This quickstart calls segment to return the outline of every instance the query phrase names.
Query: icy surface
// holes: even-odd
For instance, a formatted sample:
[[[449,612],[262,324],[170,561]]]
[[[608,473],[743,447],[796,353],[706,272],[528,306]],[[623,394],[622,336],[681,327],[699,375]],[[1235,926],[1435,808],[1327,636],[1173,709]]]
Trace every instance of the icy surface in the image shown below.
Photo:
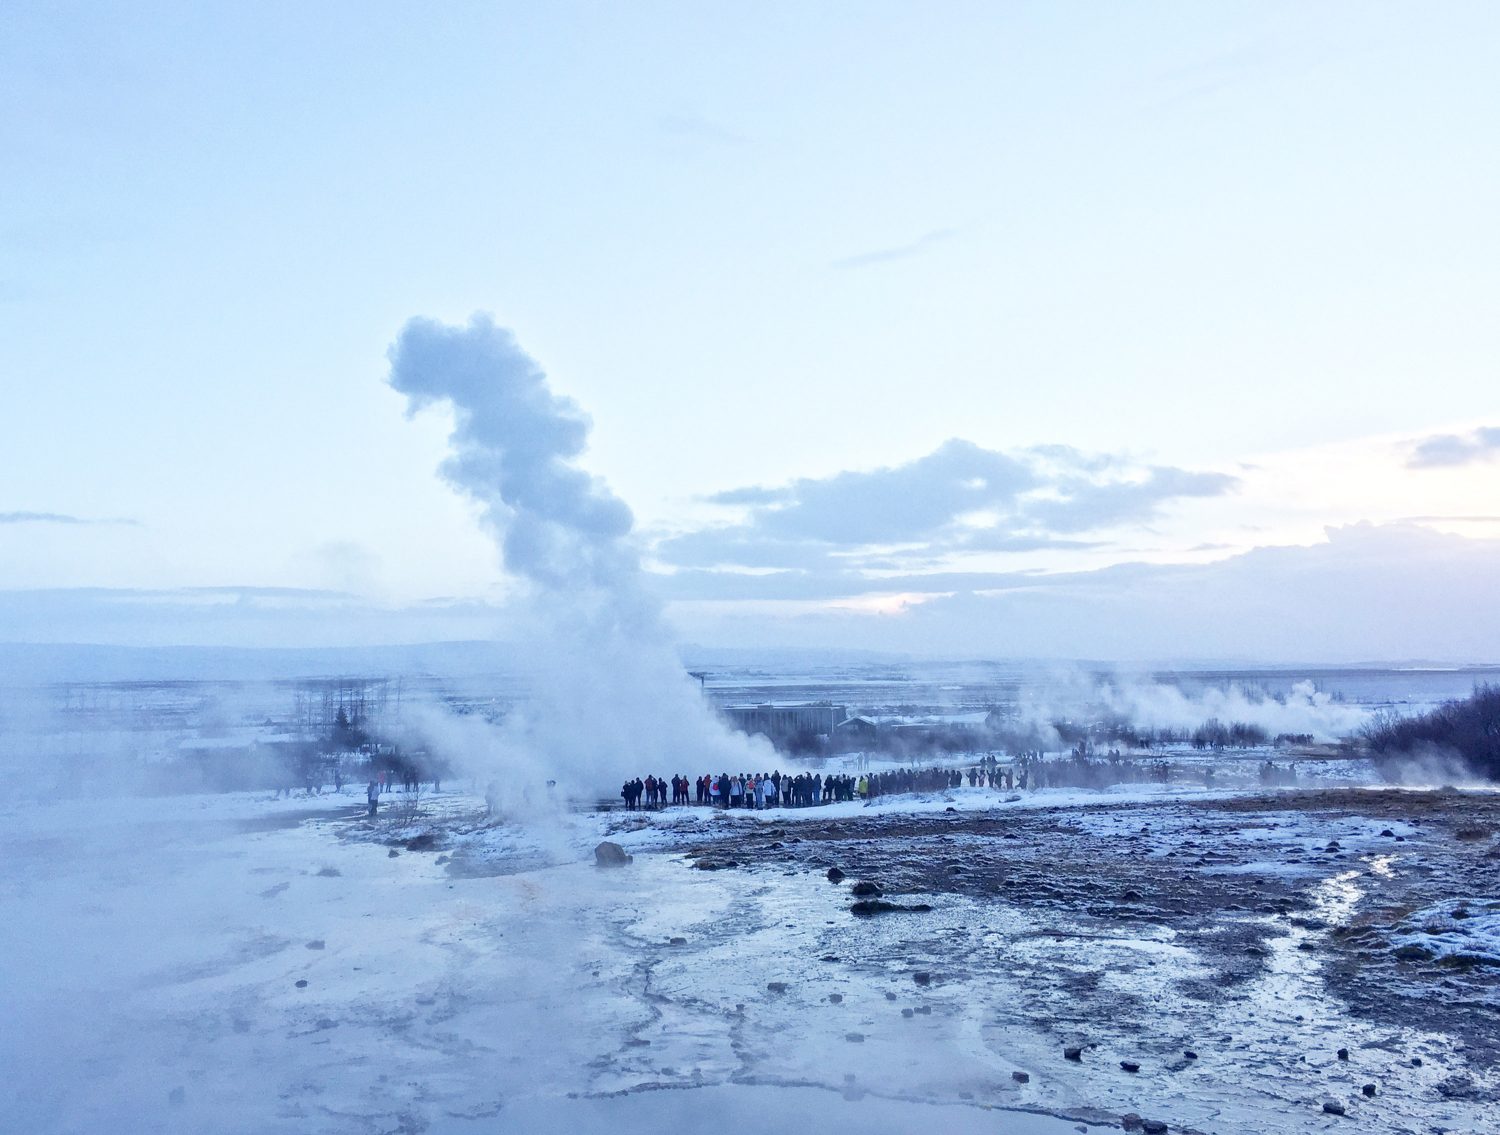
[[[1057,1132],[1117,1123],[1127,1111],[1200,1132],[1325,1130],[1324,1099],[1339,1099],[1367,1132],[1492,1130],[1496,1073],[1461,1037],[1423,1020],[1354,1013],[1331,979],[1334,934],[1361,926],[1379,892],[1438,862],[1432,823],[1264,808],[1240,816],[1226,793],[1164,793],[1143,787],[1107,793],[1034,792],[1013,800],[968,789],[861,805],[728,816],[689,808],[650,815],[572,813],[492,825],[479,799],[455,791],[387,805],[373,824],[353,794],[281,800],[251,794],[6,805],[0,815],[0,951],[13,1129],[302,1132],[473,1131],[800,1130]],[[1470,898],[1460,919],[1453,901],[1423,905],[1393,934],[1373,929],[1382,959],[1411,933],[1428,947],[1462,938],[1494,948],[1495,902]],[[920,898],[930,912],[859,920],[823,869],[830,858],[879,876],[899,903]],[[964,888],[910,890],[947,860],[968,866]],[[620,870],[596,869],[592,846],[608,837],[636,856]],[[1393,969],[1391,996],[1425,996],[1423,985]],[[1204,901],[1202,916],[1157,907]]]

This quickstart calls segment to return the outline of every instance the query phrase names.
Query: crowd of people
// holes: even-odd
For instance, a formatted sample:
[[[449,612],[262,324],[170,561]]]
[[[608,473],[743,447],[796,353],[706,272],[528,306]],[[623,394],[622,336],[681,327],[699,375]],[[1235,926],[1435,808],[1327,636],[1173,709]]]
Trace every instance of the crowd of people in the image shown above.
[[[626,782],[619,793],[628,810],[656,810],[671,806],[693,805],[730,809],[760,809],[774,807],[807,807],[852,800],[865,801],[898,794],[943,791],[964,787],[1009,791],[1051,788],[1097,788],[1124,783],[1165,783],[1173,777],[1168,761],[1134,761],[1113,750],[1097,755],[1082,750],[1049,759],[1037,751],[1006,758],[987,756],[968,768],[901,768],[857,774],[780,773],[703,774],[694,780],[681,773],[665,779],[652,775]],[[1211,786],[1212,772],[1202,774]]]

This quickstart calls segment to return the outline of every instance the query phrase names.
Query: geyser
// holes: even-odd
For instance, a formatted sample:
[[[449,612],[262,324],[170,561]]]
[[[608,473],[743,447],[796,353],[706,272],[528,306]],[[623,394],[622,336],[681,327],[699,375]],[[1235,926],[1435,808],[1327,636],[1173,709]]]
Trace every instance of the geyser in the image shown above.
[[[522,717],[486,744],[471,727],[453,733],[467,738],[458,757],[475,761],[477,749],[499,743],[506,751],[489,769],[524,776],[544,771],[571,791],[608,789],[613,781],[637,774],[768,767],[771,751],[731,731],[717,719],[681,667],[657,601],[644,586],[630,509],[600,480],[575,464],[586,448],[591,421],[575,402],[551,391],[545,373],[506,330],[478,313],[462,328],[419,318],[408,322],[390,351],[390,385],[408,398],[407,415],[444,403],[452,409],[451,455],[441,468],[447,482],[482,505],[484,521],[498,540],[506,567],[528,584],[529,611],[538,626],[531,643],[533,691]]]

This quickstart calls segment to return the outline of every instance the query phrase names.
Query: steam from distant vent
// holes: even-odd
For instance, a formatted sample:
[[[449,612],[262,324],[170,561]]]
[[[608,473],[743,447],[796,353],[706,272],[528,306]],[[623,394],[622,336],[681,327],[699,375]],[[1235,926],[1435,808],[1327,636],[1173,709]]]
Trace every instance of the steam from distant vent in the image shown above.
[[[655,599],[644,588],[638,555],[631,541],[633,514],[603,482],[574,464],[585,450],[591,421],[575,402],[552,391],[541,367],[520,348],[512,334],[479,313],[464,328],[413,318],[390,350],[390,385],[408,398],[408,414],[445,403],[453,410],[452,455],[441,467],[445,480],[483,506],[485,522],[497,535],[507,568],[531,584],[535,610],[544,627],[532,652],[538,671],[523,730],[507,730],[507,745],[525,747],[540,765],[575,788],[598,788],[629,775],[696,773],[707,768],[758,769],[769,754],[729,731],[713,716],[681,668]]]

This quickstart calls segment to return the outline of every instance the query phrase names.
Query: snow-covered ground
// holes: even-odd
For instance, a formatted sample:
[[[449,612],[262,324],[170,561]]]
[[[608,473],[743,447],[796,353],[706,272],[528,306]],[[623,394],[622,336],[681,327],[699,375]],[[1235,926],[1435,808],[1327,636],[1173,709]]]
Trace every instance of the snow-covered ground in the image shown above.
[[[1266,947],[1236,998],[1204,999],[1226,954],[1177,925],[1056,902],[1021,904],[969,890],[924,894],[930,913],[858,920],[814,863],[834,846],[852,872],[887,849],[840,835],[840,824],[892,824],[887,843],[912,856],[991,854],[995,833],[911,834],[901,824],[1017,824],[1017,855],[1065,858],[1082,847],[1141,847],[1124,857],[1171,877],[1174,854],[1195,854],[1204,814],[1183,809],[1227,796],[1138,786],[1112,791],[997,794],[976,789],[793,812],[566,813],[491,827],[477,798],[449,791],[405,809],[397,796],[373,825],[355,794],[278,800],[261,793],[0,805],[0,952],[8,1131],[378,1132],[807,1130],[1055,1133],[1115,1126],[1130,1112],[1185,1130],[1243,1132],[1318,1130],[1353,1121],[1369,1132],[1494,1131],[1494,1070],[1471,1065],[1457,1036],[1353,1015],[1324,980],[1321,935],[1357,919],[1367,888],[1402,870],[1426,834],[1352,816],[1336,823],[1291,811],[1243,830],[1242,855],[1200,867],[1213,887],[1284,886],[1306,896],[1293,923],[1247,900],[1222,928]],[[1427,945],[1462,931],[1492,933],[1493,908],[1474,898],[1460,920],[1450,906],[1410,915]],[[628,868],[597,869],[591,849],[607,836],[636,856]],[[706,855],[741,858],[733,870],[693,870]],[[1468,1098],[1438,1088],[1460,1074],[1474,1087]],[[1087,1045],[1080,1061],[1065,1060],[1061,1045],[1075,1037]],[[1116,1004],[1116,1019],[1090,1019],[1091,1005]],[[404,841],[431,834],[437,847],[406,851]],[[1325,1099],[1347,1106],[1346,1121],[1323,1112]]]

